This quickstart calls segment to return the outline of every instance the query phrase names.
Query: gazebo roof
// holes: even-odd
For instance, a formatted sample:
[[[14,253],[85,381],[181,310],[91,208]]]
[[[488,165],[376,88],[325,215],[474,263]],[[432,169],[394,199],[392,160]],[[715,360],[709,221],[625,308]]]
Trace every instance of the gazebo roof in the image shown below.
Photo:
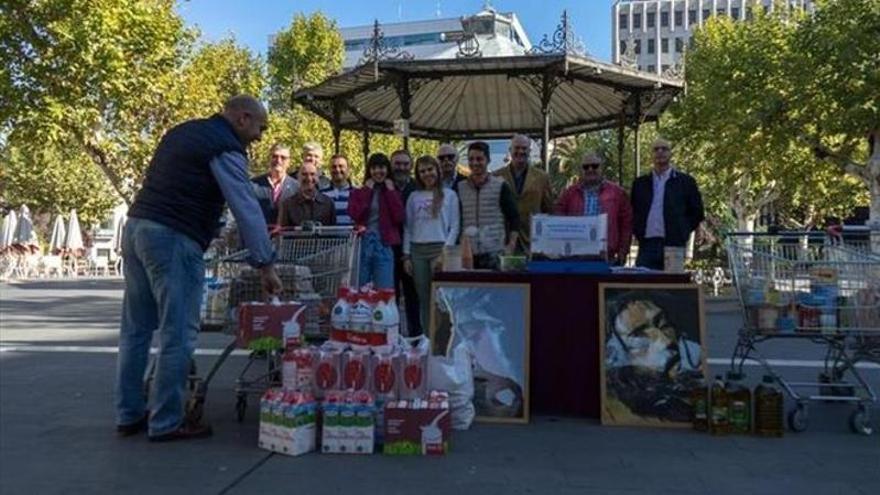
[[[295,92],[293,99],[340,129],[392,133],[396,119],[407,118],[410,136],[438,139],[481,139],[504,138],[516,133],[541,135],[544,125],[543,108],[549,108],[550,136],[557,137],[655,120],[683,87],[683,81],[597,61],[587,56],[569,53],[552,53],[504,57],[465,57],[446,59],[418,60],[397,59],[375,60],[328,79],[318,85]]]

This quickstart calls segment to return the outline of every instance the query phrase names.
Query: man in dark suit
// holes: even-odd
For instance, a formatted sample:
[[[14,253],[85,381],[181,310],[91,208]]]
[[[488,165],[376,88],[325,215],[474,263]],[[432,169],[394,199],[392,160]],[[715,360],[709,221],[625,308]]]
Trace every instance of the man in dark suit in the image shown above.
[[[654,166],[651,172],[635,179],[632,186],[631,199],[633,210],[633,231],[639,243],[638,256],[635,265],[660,270],[664,269],[664,247],[684,247],[704,217],[704,210],[701,194],[693,177],[674,168],[671,163],[671,144],[663,139],[657,139],[653,145],[653,156]]]
[[[297,180],[287,175],[287,170],[290,163],[290,148],[280,144],[274,144],[270,150],[270,159],[268,173],[252,178],[254,191],[265,219],[267,225],[273,225],[277,223],[280,204],[297,193],[299,186]]]

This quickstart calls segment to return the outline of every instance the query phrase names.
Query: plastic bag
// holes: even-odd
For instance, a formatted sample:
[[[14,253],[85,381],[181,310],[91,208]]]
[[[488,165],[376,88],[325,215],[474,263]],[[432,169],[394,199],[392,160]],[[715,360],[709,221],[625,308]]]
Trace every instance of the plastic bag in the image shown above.
[[[475,416],[475,411],[473,403],[474,388],[473,383],[473,373],[471,363],[471,355],[466,343],[457,344],[449,356],[438,356],[430,355],[429,360],[429,385],[431,390],[448,390],[449,396],[452,424],[452,428],[458,430],[468,430]]]

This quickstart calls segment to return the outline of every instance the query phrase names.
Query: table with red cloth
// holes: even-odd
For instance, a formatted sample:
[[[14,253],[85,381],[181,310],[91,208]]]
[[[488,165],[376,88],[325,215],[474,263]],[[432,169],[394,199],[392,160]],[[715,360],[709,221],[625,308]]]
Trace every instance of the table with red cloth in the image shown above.
[[[530,285],[531,312],[530,375],[530,408],[533,413],[552,415],[581,416],[598,418],[600,414],[599,326],[598,289],[601,283],[641,284],[645,283],[684,284],[691,283],[688,274],[644,273],[596,274],[462,271],[436,273],[434,281],[501,283],[521,283]]]

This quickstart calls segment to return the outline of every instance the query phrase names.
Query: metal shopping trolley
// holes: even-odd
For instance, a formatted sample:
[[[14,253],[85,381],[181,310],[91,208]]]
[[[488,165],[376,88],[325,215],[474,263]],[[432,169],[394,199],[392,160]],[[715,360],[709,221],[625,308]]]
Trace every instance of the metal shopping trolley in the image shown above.
[[[735,285],[742,304],[745,325],[741,330],[731,360],[731,368],[741,372],[746,360],[756,360],[777,380],[789,396],[796,401],[796,407],[788,414],[788,425],[794,432],[804,431],[808,425],[808,402],[815,401],[851,403],[857,405],[850,417],[850,427],[855,432],[867,435],[873,432],[870,419],[871,408],[878,396],[859,370],[862,361],[877,361],[880,354],[880,257],[869,250],[854,248],[820,232],[788,232],[780,234],[735,233],[727,236],[726,245]],[[759,349],[760,344],[775,339],[801,339],[825,347],[824,369],[815,382],[788,381],[777,372]]]
[[[358,233],[351,227],[324,227],[317,225],[308,225],[304,227],[280,231],[274,239],[277,256],[275,266],[284,288],[278,299],[285,301],[297,301],[306,305],[304,336],[310,340],[324,340],[329,336],[330,313],[340,286],[357,286],[358,265],[360,248]],[[222,257],[213,267],[213,278],[206,286],[207,293],[203,307],[203,324],[220,325],[227,334],[236,334],[238,327],[238,308],[241,303],[264,301],[259,271],[246,264],[247,251],[238,251]],[[247,362],[235,381],[236,403],[235,407],[238,420],[244,419],[249,394],[261,394],[269,387],[280,385],[280,350],[272,348],[251,349]],[[187,419],[200,420],[209,383],[228,357],[239,345],[234,339],[222,352],[205,377],[196,382],[187,405]],[[255,375],[253,371],[259,362],[263,367]]]

